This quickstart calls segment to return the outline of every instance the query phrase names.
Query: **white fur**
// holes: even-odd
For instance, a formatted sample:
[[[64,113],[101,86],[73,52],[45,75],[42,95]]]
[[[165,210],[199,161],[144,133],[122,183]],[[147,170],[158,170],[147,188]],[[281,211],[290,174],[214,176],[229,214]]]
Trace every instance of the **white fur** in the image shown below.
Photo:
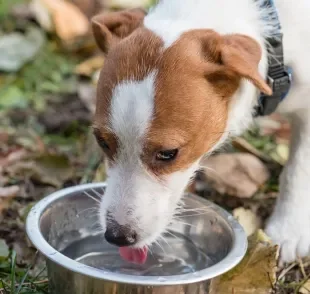
[[[179,171],[160,180],[146,170],[141,160],[141,155],[143,150],[144,138],[152,119],[154,105],[153,82],[156,73],[152,73],[147,78],[140,82],[135,82],[129,81],[118,85],[115,89],[112,96],[110,123],[110,129],[117,137],[119,146],[114,165],[108,171],[108,185],[105,194],[101,203],[101,222],[104,228],[106,226],[107,210],[112,219],[121,225],[129,225],[131,229],[137,233],[140,241],[135,246],[142,246],[150,244],[161,234],[172,220],[173,215],[184,189],[198,166],[198,162],[194,163],[193,166],[184,171]]]
[[[165,43],[165,47],[168,47],[179,38],[181,34],[189,30],[205,28],[212,29],[221,34],[228,34],[235,33],[244,34],[253,38],[260,44],[263,49],[262,59],[259,66],[261,75],[265,76],[267,69],[267,53],[265,43],[265,38],[272,34],[274,26],[273,20],[267,22],[263,19],[270,10],[258,10],[260,0],[254,3],[254,0],[240,0],[236,1],[224,0],[184,0],[181,2],[177,0],[164,1],[159,3],[144,20],[144,25],[162,38]],[[226,131],[220,141],[224,142],[229,135],[238,135],[246,129],[252,121],[252,110],[257,102],[258,91],[252,84],[247,81],[243,81],[242,85],[238,91],[234,96],[230,105],[230,109],[229,118]]]
[[[267,226],[267,233],[273,237],[274,241],[281,245],[281,249],[282,261],[293,261],[297,255],[302,257],[308,255],[310,251],[310,185],[309,180],[310,172],[308,163],[310,162],[310,109],[305,109],[294,114],[292,118],[292,132],[293,137],[291,141],[290,156],[289,160],[283,171],[280,181],[280,193],[275,210]]]
[[[198,166],[197,162],[187,171],[175,173],[168,176],[162,183],[147,173],[140,161],[139,155],[142,149],[143,136],[150,122],[153,108],[153,76],[144,81],[119,85],[113,98],[112,126],[121,143],[116,165],[109,173],[109,184],[102,207],[113,211],[114,215],[118,222],[134,224],[144,240],[139,245],[152,242],[161,232],[170,220],[176,204],[186,184]],[[293,132],[292,149],[289,161],[283,172],[279,199],[274,213],[266,230],[274,240],[282,245],[281,255],[282,261],[290,261],[296,258],[297,254],[304,256],[310,252],[310,184],[309,178],[310,142],[310,60],[307,55],[310,51],[309,18],[310,0],[275,0],[284,34],[284,50],[286,63],[292,66],[294,73],[293,87],[285,101],[280,105],[278,110],[283,113],[291,114],[293,118]],[[267,68],[267,54],[265,38],[271,34],[275,23],[263,20],[268,11],[259,9],[258,1],[248,0],[163,0],[156,6],[144,20],[144,25],[162,38],[166,48],[178,39],[183,32],[193,29],[202,28],[213,29],[222,34],[236,33],[248,35],[256,40],[262,46],[263,54],[259,67],[260,73],[265,76]],[[250,126],[252,119],[251,113],[259,94],[251,83],[244,81],[231,101],[228,121],[225,133],[216,146],[218,146],[228,138],[229,134],[238,134]],[[125,213],[134,210],[134,215]]]
[[[310,250],[310,183],[309,179],[310,171],[308,164],[310,157],[310,96],[310,60],[307,55],[310,50],[310,36],[308,30],[310,23],[309,13],[310,9],[310,2],[306,0],[285,0],[274,0],[278,11],[284,35],[284,52],[286,63],[294,69],[294,77],[293,86],[287,98],[278,107],[279,112],[292,115],[293,119],[293,135],[290,158],[281,178],[280,193],[277,205],[267,227],[267,231],[274,240],[281,245],[281,261],[293,261],[297,255],[304,256],[309,254]],[[210,28],[222,34],[233,33],[246,34],[259,42],[263,49],[263,57],[260,64],[260,72],[264,76],[267,68],[267,57],[264,39],[271,34],[275,23],[262,21],[267,12],[258,9],[259,5],[254,4],[254,0],[185,0],[181,1],[175,0],[163,1],[145,18],[145,25],[164,39],[167,48],[186,30],[197,28]],[[220,141],[224,141],[230,134],[239,134],[249,126],[252,120],[251,112],[257,100],[257,92],[251,84],[244,82],[236,95],[232,99],[227,127],[227,132]]]

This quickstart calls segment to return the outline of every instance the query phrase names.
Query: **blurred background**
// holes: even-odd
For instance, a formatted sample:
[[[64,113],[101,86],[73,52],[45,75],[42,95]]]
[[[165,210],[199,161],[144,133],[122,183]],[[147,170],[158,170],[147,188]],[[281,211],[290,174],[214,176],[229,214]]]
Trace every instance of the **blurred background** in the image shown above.
[[[0,261],[0,293],[47,293],[47,284],[45,268],[41,258],[26,238],[24,231],[24,223],[26,215],[33,204],[55,190],[82,183],[105,180],[105,171],[102,163],[102,155],[93,139],[90,128],[94,107],[95,91],[99,70],[104,64],[104,57],[96,48],[90,29],[90,17],[103,11],[123,9],[141,6],[147,9],[154,5],[155,0],[0,0]],[[253,128],[241,137],[234,139],[230,145],[204,162],[203,168],[189,190],[209,199],[224,207],[237,217],[250,236],[263,226],[272,209],[278,193],[278,176],[288,157],[290,130],[289,124],[284,118],[275,115],[258,120]],[[270,287],[278,293],[293,293],[305,284],[309,265],[295,263],[283,274],[282,270],[276,273],[281,279]]]

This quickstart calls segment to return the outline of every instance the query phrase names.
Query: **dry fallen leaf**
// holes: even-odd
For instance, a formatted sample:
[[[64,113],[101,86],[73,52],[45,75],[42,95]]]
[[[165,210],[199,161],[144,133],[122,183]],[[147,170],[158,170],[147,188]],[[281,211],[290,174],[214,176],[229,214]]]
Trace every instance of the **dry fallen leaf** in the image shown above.
[[[273,287],[276,281],[277,260],[279,254],[279,250],[278,246],[271,244],[268,237],[264,233],[264,232],[260,230],[249,238],[249,246],[246,254],[244,258],[238,266],[223,275],[211,280],[210,290],[209,294],[252,294],[264,294],[271,293]]]
[[[129,8],[144,7],[148,7],[155,1],[151,0],[106,0],[107,4],[106,4],[108,8],[111,8],[116,9],[114,8],[123,9]]]
[[[262,117],[259,117],[256,119],[260,132],[261,135],[270,135],[274,134],[277,130],[281,128],[281,122],[279,118],[277,116],[276,118],[271,116],[266,116]]]
[[[89,22],[86,16],[73,4],[69,2],[62,0],[37,0],[32,3],[32,5],[38,21],[43,27],[49,30],[53,29],[52,28],[48,15],[50,14],[56,33],[63,41],[72,41],[73,39],[87,35],[89,32]],[[45,12],[44,8],[47,10]]]
[[[0,156],[0,171],[7,166],[23,159],[27,156],[28,152],[24,149],[23,148],[20,148],[13,150],[5,155],[6,156]]]
[[[243,198],[248,198],[254,195],[254,194],[268,179],[270,175],[268,170],[262,162],[256,157],[247,153],[231,153],[229,154],[221,154],[209,157],[203,161],[201,165],[204,169],[208,181],[220,194],[226,194]]]
[[[233,146],[237,149],[242,152],[246,152],[254,155],[264,161],[269,161],[271,160],[270,157],[269,157],[262,152],[257,149],[252,145],[244,139],[241,137],[236,137],[232,142]]]
[[[50,154],[43,154],[38,156],[35,156],[24,161],[15,163],[14,165],[9,166],[6,170],[10,176],[22,178],[26,177],[31,178],[41,183],[48,184],[60,188],[64,182],[73,176],[73,168],[70,164],[69,160],[66,156]]]
[[[90,77],[95,71],[102,68],[104,61],[104,57],[101,55],[96,55],[98,56],[94,56],[84,61],[78,65],[77,66],[75,69],[75,73],[77,73],[77,74]]]
[[[90,83],[82,82],[81,81],[78,85],[78,89],[77,89],[79,97],[88,110],[93,114],[95,113],[95,107],[96,93],[96,89],[94,85]]]
[[[310,279],[308,279],[299,290],[299,293],[302,294],[310,294]]]
[[[257,120],[261,135],[272,135],[274,136],[277,143],[288,143],[290,139],[291,133],[291,129],[289,121],[284,117],[279,114],[275,113],[272,114],[272,115],[265,117],[258,118]]]
[[[0,187],[0,198],[12,198],[16,196],[20,190],[20,188],[18,186],[14,185],[12,186],[4,187]]]
[[[261,220],[252,210],[243,208],[244,207],[240,207],[233,210],[233,215],[238,221],[244,229],[248,237],[249,236],[250,236],[258,230],[261,226]]]
[[[0,187],[0,212],[7,208],[9,205],[12,199],[13,198],[17,196],[20,191],[20,189],[18,186],[14,185],[12,186],[4,187]]]
[[[288,159],[289,155],[289,149],[288,145],[284,144],[279,144],[276,149],[277,149],[277,152],[281,159],[283,163],[284,165]]]
[[[92,80],[92,82],[95,86],[98,82],[100,74],[100,70],[97,70],[93,75]]]
[[[276,148],[277,149],[270,153],[271,158],[280,164],[281,165],[285,165],[289,157],[289,146],[286,144],[278,144]]]
[[[90,17],[100,12],[104,7],[105,0],[68,0],[66,1],[70,1],[73,3],[88,17]]]
[[[105,181],[107,177],[105,164],[103,162],[97,169],[95,173],[95,175],[93,181],[94,182],[101,182]]]
[[[44,4],[42,0],[32,0],[32,2],[30,4],[30,8],[36,20],[43,29],[48,32],[52,32],[54,30],[54,26],[51,13],[49,11],[45,5]]]

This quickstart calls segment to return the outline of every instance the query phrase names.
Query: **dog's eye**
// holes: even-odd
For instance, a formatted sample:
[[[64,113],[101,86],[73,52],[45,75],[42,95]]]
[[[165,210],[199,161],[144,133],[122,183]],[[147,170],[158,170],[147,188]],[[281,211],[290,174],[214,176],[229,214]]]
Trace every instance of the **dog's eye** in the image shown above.
[[[109,147],[106,141],[101,137],[97,138],[99,137],[96,137],[97,143],[98,141],[99,146],[105,150],[109,150]]]
[[[178,153],[178,149],[171,149],[173,150],[169,150],[159,151],[156,155],[156,160],[163,161],[170,161],[176,158],[176,157]]]

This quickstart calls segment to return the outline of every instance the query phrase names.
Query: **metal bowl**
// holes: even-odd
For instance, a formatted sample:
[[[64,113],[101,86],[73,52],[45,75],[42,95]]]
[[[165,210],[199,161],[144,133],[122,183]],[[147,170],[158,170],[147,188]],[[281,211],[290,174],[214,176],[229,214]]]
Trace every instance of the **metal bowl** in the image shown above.
[[[119,257],[117,248],[107,243],[104,239],[98,220],[98,202],[99,196],[104,194],[105,184],[100,183],[76,186],[58,191],[43,199],[32,208],[28,216],[26,226],[28,236],[34,245],[42,254],[46,256],[51,294],[145,294],[208,293],[209,280],[229,270],[238,264],[244,256],[247,246],[247,238],[242,228],[232,216],[216,205],[197,196],[189,194],[184,197],[186,209],[178,221],[171,225],[165,239],[153,246],[147,261],[145,265],[136,265],[127,263]]]

